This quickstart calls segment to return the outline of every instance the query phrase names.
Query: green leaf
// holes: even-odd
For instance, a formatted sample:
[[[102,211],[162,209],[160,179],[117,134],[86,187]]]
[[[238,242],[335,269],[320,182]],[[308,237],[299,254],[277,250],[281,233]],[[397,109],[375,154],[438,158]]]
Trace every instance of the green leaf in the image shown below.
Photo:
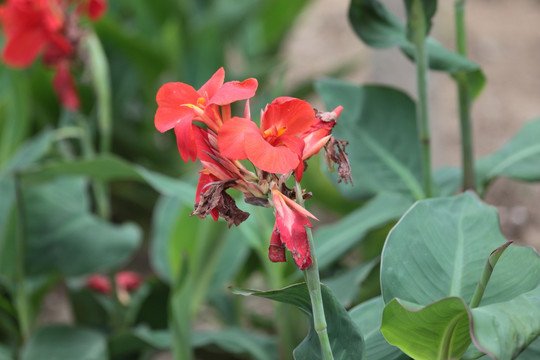
[[[540,181],[540,143],[538,140],[540,137],[540,119],[536,119],[529,122],[503,147],[491,155],[480,159],[477,163],[477,173],[478,181],[482,184],[488,183],[496,177],[501,176],[523,181]]]
[[[381,269],[381,283],[383,298],[387,304],[394,298],[424,306],[449,296],[459,297],[466,302],[470,302],[487,260],[493,250],[498,249],[506,243],[499,230],[498,217],[495,209],[484,204],[473,193],[466,193],[455,197],[431,199],[418,202],[406,213],[390,233],[383,250]],[[540,318],[539,288],[540,282],[540,257],[531,248],[510,246],[504,252],[497,263],[486,288],[479,307],[472,310],[474,328],[473,337],[478,347],[498,359],[509,359],[516,355],[540,334],[540,321],[533,320]]]
[[[150,251],[150,262],[153,269],[162,279],[170,283],[179,276],[188,255],[193,253],[195,247],[197,227],[202,220],[188,216],[193,208],[181,199],[173,197],[162,196],[158,201],[154,209],[152,223]]]
[[[45,164],[33,168],[24,174],[25,185],[45,182],[56,177],[68,175],[84,175],[100,181],[125,180],[136,180],[143,181],[144,179],[129,163],[113,155],[104,155],[89,159],[85,159],[73,161],[63,160]]]
[[[276,342],[271,337],[253,332],[231,327],[218,331],[195,331],[192,335],[192,346],[198,348],[211,347],[216,346],[229,354],[235,354],[241,356],[245,356],[251,359],[264,360],[273,360],[278,358]]]
[[[359,328],[365,343],[366,359],[371,360],[403,360],[410,359],[399,348],[388,343],[380,330],[383,315],[384,303],[381,296],[379,296],[363,303],[355,307],[349,311],[349,315]]]
[[[453,297],[448,297],[423,307],[415,304],[394,299],[387,304],[383,312],[381,331],[390,344],[398,346],[411,357],[418,360],[441,360],[459,358],[464,354],[471,342],[471,338],[469,334],[469,317],[468,308],[461,298]]]
[[[530,344],[517,358],[519,360],[536,360],[540,358],[540,338],[538,338]]]
[[[412,196],[417,199],[423,198],[424,194],[420,182],[421,167],[420,162],[420,149],[418,145],[414,102],[404,93],[398,90],[381,86],[357,86],[338,80],[326,79],[316,83],[317,91],[324,101],[327,108],[332,109],[340,105],[344,107],[334,131],[335,137],[349,142],[347,149],[351,164],[352,173],[355,183],[355,187],[339,187],[345,196],[352,199],[363,199],[380,192],[396,192]]]
[[[533,290],[522,294],[510,300],[472,309],[473,321],[473,334],[477,347],[493,358],[500,360],[513,359],[540,335],[540,285]],[[524,259],[514,258],[517,261],[527,261]]]
[[[500,232],[497,213],[495,209],[482,203],[473,193],[465,193],[455,197],[424,200],[417,203],[407,212],[389,234],[383,251],[381,265],[381,281],[383,298],[387,302],[394,298],[425,305],[448,296],[458,296],[469,302],[491,251],[503,245],[506,241]],[[540,280],[540,258],[531,248],[510,246],[501,257],[492,275],[480,304],[481,306],[509,300],[536,287]]]
[[[363,240],[364,236],[371,230],[375,229],[387,224],[393,220],[399,218],[409,207],[413,203],[410,198],[397,194],[382,193],[378,195],[361,207],[348,215],[337,223],[320,227],[315,233],[314,240],[316,251],[318,255],[318,263],[321,270],[326,268],[347,252],[352,247]]]
[[[0,345],[0,360],[13,360],[12,354],[9,348],[1,344]]]
[[[97,272],[117,267],[124,263],[139,246],[141,239],[141,232],[138,226],[133,224],[117,225],[110,224],[91,214],[88,196],[86,192],[86,182],[79,178],[62,178],[46,184],[30,188],[24,191],[26,242],[26,258],[27,274],[36,275],[46,272],[59,271],[67,276],[75,276]]]
[[[108,360],[106,339],[103,335],[95,331],[82,328],[59,325],[40,328],[36,331],[25,346],[22,353],[21,360],[71,360],[75,359],[82,360]]]
[[[110,155],[105,155],[97,156],[91,159],[87,159],[72,161],[63,160],[34,167],[24,173],[24,181],[26,185],[34,185],[60,176],[71,175],[84,175],[99,181],[127,180],[142,181],[147,183],[158,192],[162,194],[182,198],[183,200],[192,202],[195,195],[195,187],[187,182],[169,177],[149,170],[141,166],[134,165],[116,156]]]
[[[367,277],[373,269],[379,262],[379,259],[377,258],[348,270],[333,277],[321,280],[333,291],[334,295],[344,307],[349,307],[358,295],[361,289],[361,284]]]
[[[407,31],[404,24],[384,7],[379,0],[352,0],[349,10],[349,18],[354,31],[367,45],[377,48],[384,48],[398,46],[407,57],[414,60],[414,45],[407,38]],[[465,74],[472,97],[478,97],[485,84],[485,77],[479,66],[466,58],[445,48],[432,38],[427,37],[427,49],[430,69],[444,71],[455,77],[459,74]],[[431,17],[434,8],[428,5],[427,18]],[[422,0],[423,4],[437,2],[428,0]]]
[[[357,327],[351,319],[349,315],[327,287],[323,285],[321,288],[325,315],[328,327],[328,336],[329,336],[333,354],[335,359],[364,359],[364,343]],[[232,289],[233,293],[246,296],[251,295],[270,299],[276,301],[293,305],[312,318],[312,309],[309,294],[305,283],[300,283],[277,290],[264,291]],[[320,344],[313,326],[313,320],[308,335],[295,350],[293,355],[295,360],[314,360],[321,359],[320,348]]]

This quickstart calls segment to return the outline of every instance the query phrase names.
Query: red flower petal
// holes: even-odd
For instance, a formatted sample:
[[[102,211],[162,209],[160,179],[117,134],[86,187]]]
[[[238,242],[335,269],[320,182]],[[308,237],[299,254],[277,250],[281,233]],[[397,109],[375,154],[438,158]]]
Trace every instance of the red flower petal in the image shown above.
[[[273,262],[286,262],[285,245],[282,243],[279,230],[275,224],[274,227],[271,238],[269,248],[269,259]]]
[[[91,20],[96,21],[103,16],[107,9],[107,4],[106,0],[89,0],[88,4],[87,13],[89,16]]]
[[[235,81],[228,82],[223,85],[210,99],[210,103],[221,105],[225,105],[230,104],[236,101],[248,99],[254,96],[258,85],[257,79],[251,78],[241,82]]]
[[[47,37],[45,32],[39,28],[25,30],[23,29],[13,36],[8,38],[7,42],[2,54],[3,61],[10,66],[17,67],[27,67],[34,61],[47,42]]]
[[[196,104],[199,96],[193,87],[183,83],[175,82],[177,83],[167,83],[160,88],[156,96],[156,100],[158,104],[158,108],[155,115],[155,126],[160,132],[164,132],[173,128],[175,124],[183,120],[191,120],[195,115],[194,111],[189,107],[182,105],[187,104]]]
[[[216,94],[216,92],[220,89],[224,82],[225,74],[223,67],[219,68],[207,82],[199,89],[198,94],[208,100]]]
[[[234,160],[242,160],[248,158],[245,149],[244,140],[247,138],[257,137],[262,139],[262,136],[256,124],[250,120],[236,117],[233,117],[220,128],[218,135],[218,146],[221,154],[224,156]]]
[[[244,140],[245,147],[245,151],[249,160],[257,167],[265,171],[272,173],[277,173],[282,174],[287,173],[295,169],[300,161],[298,153],[295,152],[285,146],[273,146],[266,141],[260,132],[256,135],[252,136],[246,136]]]
[[[101,275],[91,275],[86,281],[86,286],[94,291],[102,293],[106,295],[110,294],[111,290],[111,286],[108,279],[105,277]]]
[[[122,271],[117,273],[115,279],[116,283],[119,288],[124,289],[128,291],[133,291],[137,289],[140,285],[142,281],[141,276],[135,272],[129,271]]]
[[[292,253],[294,261],[301,271],[311,265],[312,261],[311,259],[310,248],[305,227],[312,227],[306,216],[288,207],[284,200],[285,196],[276,189],[272,189],[272,198],[276,211],[276,221],[275,226],[279,231],[280,235],[280,239],[285,245],[288,250]]]
[[[55,75],[53,79],[53,87],[63,106],[68,109],[73,110],[78,110],[80,103],[75,84],[75,82],[69,70],[69,66],[67,62],[61,64],[57,67]]]
[[[286,128],[286,132],[283,134],[294,136],[308,129],[315,120],[315,113],[310,104],[303,100],[291,98],[277,98],[273,103],[268,105],[263,113],[261,120],[261,129],[264,131],[274,126],[278,129],[282,128]]]
[[[197,159],[197,144],[194,132],[198,130],[198,127],[189,120],[184,119],[177,123],[174,129],[177,141],[177,146],[180,154],[182,158],[185,162],[189,162],[190,157],[193,162]]]

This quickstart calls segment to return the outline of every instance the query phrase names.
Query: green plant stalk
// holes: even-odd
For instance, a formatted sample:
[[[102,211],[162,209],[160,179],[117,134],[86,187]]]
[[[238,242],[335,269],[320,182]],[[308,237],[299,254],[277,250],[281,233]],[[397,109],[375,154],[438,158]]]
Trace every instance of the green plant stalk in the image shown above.
[[[31,319],[30,300],[26,290],[25,273],[25,260],[26,234],[24,221],[25,217],[24,202],[20,177],[20,174],[14,174],[14,180],[16,199],[18,225],[18,229],[16,239],[16,271],[15,275],[16,289],[16,295],[15,300],[20,327],[23,341],[27,340],[31,331]]]
[[[467,82],[466,74],[460,73],[455,77],[457,82],[458,92],[459,110],[461,134],[462,146],[463,190],[476,190],[474,163],[472,132],[471,119],[470,115],[472,99]],[[467,56],[467,45],[465,19],[465,0],[455,0],[455,17],[456,39],[457,50],[459,54],[465,57]]]
[[[334,360],[333,356],[327,330],[327,325],[325,316],[320,283],[320,279],[315,250],[313,236],[310,228],[306,227],[307,238],[309,243],[310,251],[312,262],[311,266],[304,270],[304,275],[308,289],[312,305],[314,326],[320,342],[322,357],[323,360]],[[296,180],[295,187],[297,202],[302,206],[304,206],[304,202],[302,194],[302,189],[299,182]]]
[[[85,41],[86,55],[88,58],[92,83],[95,93],[97,101],[97,109],[98,125],[100,136],[99,153],[110,153],[112,140],[112,118],[111,95],[111,90],[109,68],[107,60],[101,43],[95,33],[89,31],[84,37]]]
[[[429,120],[428,95],[428,57],[426,47],[426,33],[427,25],[425,19],[423,4],[421,0],[414,0],[412,4],[412,18],[415,23],[414,30],[415,61],[416,65],[418,99],[416,105],[418,135],[421,147],[422,173],[423,182],[426,197],[432,197],[431,158]]]
[[[170,314],[169,318],[172,335],[172,348],[173,358],[176,360],[191,360],[195,358],[191,347],[191,319],[189,314],[190,310],[190,301],[189,297],[190,291],[193,288],[191,279],[189,279],[182,286],[177,282],[175,282],[169,305]]]
[[[93,181],[91,185],[92,187],[93,193],[98,215],[103,219],[107,220],[110,216],[110,205],[108,197],[108,192],[106,187],[104,183],[100,181]],[[82,152],[83,157],[87,159],[91,159],[95,157],[95,153],[90,137],[90,132],[87,123],[83,121],[79,121],[79,126],[81,130],[80,133],[80,141]]]
[[[498,261],[501,256],[504,252],[512,243],[512,241],[508,241],[500,247],[493,251],[490,255],[483,270],[481,277],[478,282],[473,296],[469,305],[471,309],[477,307],[480,303],[490,278],[493,272],[494,268]]]
[[[88,31],[84,37],[84,42],[92,83],[97,101],[97,121],[100,139],[99,146],[99,153],[104,154],[111,152],[112,134],[112,117],[110,77],[107,59],[100,41],[94,32]],[[110,219],[110,207],[108,191],[106,184],[102,182],[95,182],[94,189],[97,199],[97,211],[100,216],[105,219]]]

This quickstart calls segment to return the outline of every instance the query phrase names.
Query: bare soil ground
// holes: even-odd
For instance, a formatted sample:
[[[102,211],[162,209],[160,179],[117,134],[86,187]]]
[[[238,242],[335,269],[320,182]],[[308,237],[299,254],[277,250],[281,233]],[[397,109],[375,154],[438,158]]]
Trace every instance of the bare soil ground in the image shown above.
[[[485,90],[474,104],[472,113],[476,157],[486,156],[501,147],[528,121],[540,116],[540,0],[469,0],[467,4],[467,19],[469,47],[469,57],[481,66],[488,80]],[[344,63],[356,62],[358,68],[346,78],[355,83],[378,83],[399,87],[415,97],[415,68],[397,49],[373,50],[357,39],[347,22],[348,0],[316,0],[304,14],[292,35],[284,53],[290,69],[288,79],[290,84],[300,81],[323,76]],[[487,195],[486,201],[499,209],[503,231],[507,238],[540,248],[540,186],[500,179],[496,181]],[[448,166],[459,166],[461,160],[456,88],[454,83],[446,74],[431,72],[430,77],[430,110],[433,141],[433,167]],[[439,1],[439,10],[434,21],[433,36],[448,47],[454,49],[454,37],[453,1]],[[404,17],[403,2],[392,0],[382,1],[400,17]]]

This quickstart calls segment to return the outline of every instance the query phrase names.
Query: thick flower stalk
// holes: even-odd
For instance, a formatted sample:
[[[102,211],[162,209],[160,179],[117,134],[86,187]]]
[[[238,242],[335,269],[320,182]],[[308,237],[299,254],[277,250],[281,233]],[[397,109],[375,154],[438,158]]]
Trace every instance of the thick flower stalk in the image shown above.
[[[341,106],[330,112],[318,112],[306,101],[289,97],[279,97],[260,111],[260,127],[251,119],[249,99],[254,96],[257,86],[256,79],[224,82],[225,72],[222,67],[198,90],[184,83],[169,83],[162,86],[156,97],[158,107],[155,117],[155,127],[162,132],[174,129],[179,152],[184,161],[199,160],[202,166],[196,193],[194,214],[202,218],[211,215],[215,221],[220,217],[224,218],[229,226],[238,225],[250,215],[237,207],[235,201],[227,192],[231,188],[242,192],[246,203],[273,208],[276,219],[269,245],[268,258],[274,262],[286,262],[286,249],[290,252],[299,270],[309,270],[315,262],[311,253],[312,246],[307,229],[311,227],[310,219],[318,219],[303,207],[303,200],[310,197],[299,185],[290,190],[285,183],[293,175],[297,184],[303,177],[307,159],[324,149],[327,164],[337,164],[340,181],[352,182],[349,164],[345,150],[346,142],[335,139],[331,133],[342,110]],[[243,116],[231,116],[231,103],[246,100]],[[318,296],[320,301],[320,284],[317,279]],[[323,311],[319,305],[316,311]]]
[[[6,42],[2,52],[2,61],[9,66],[17,68],[25,68],[29,66],[42,54],[42,61],[45,65],[54,69],[53,87],[63,106],[72,110],[77,110],[80,104],[74,80],[70,70],[75,61],[79,43],[84,33],[79,26],[79,16],[86,16],[95,22],[105,13],[107,5],[106,0],[8,0],[0,6],[0,21]]]

